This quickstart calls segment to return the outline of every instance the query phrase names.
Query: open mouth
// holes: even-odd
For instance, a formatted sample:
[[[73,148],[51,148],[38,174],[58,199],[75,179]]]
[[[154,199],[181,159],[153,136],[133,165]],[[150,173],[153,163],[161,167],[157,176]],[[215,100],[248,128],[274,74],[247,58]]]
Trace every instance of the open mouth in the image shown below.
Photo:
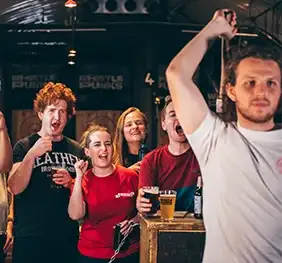
[[[178,124],[175,129],[176,133],[179,135],[183,135],[184,133],[182,127]]]
[[[109,154],[102,154],[98,156],[100,158],[98,159],[105,160],[106,160],[108,155]]]
[[[56,130],[60,127],[60,123],[59,122],[56,122],[52,123],[52,127],[55,131]]]

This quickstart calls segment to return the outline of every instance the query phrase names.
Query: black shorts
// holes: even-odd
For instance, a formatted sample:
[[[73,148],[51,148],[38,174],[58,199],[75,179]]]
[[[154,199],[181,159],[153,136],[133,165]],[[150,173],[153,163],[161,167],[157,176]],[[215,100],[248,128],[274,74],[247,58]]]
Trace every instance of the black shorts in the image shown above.
[[[114,259],[114,263],[139,263],[139,253],[135,253],[133,254],[128,256],[124,258],[119,258],[115,260]],[[80,258],[78,263],[108,263],[110,259],[102,259],[92,258],[81,255],[80,254]]]
[[[6,240],[6,235],[0,235],[0,263],[4,263],[5,261],[6,255],[3,250]]]
[[[64,262],[69,263],[77,263],[79,254],[77,249],[77,245],[78,239],[74,238],[63,239],[62,237],[55,236],[52,238],[45,239],[43,238],[23,238],[15,237],[14,241],[13,252],[13,258],[12,262],[15,263],[60,263]]]

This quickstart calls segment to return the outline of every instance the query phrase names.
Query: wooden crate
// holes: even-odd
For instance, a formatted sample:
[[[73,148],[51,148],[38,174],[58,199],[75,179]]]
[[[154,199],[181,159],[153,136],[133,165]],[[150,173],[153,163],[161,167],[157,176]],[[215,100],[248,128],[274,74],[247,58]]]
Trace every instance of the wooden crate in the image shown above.
[[[191,214],[183,218],[183,213],[176,213],[175,218],[172,222],[162,222],[159,215],[153,218],[146,218],[140,214],[140,226],[141,230],[140,237],[140,263],[169,263],[173,262],[182,263],[201,263],[203,255],[205,240],[205,228],[202,220],[197,220]]]

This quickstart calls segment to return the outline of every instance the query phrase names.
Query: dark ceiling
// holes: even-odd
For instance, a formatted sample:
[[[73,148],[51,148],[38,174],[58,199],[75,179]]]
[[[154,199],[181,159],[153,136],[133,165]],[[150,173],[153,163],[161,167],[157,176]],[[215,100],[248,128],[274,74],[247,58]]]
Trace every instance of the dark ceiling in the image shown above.
[[[50,49],[45,49],[46,44],[60,54],[74,46],[88,57],[90,51],[100,53],[102,49],[109,53],[111,49],[115,53],[114,47],[125,47],[130,51],[130,46],[148,44],[146,39],[150,39],[161,46],[170,46],[166,50],[173,52],[180,49],[200,28],[210,20],[216,10],[222,8],[229,8],[236,11],[240,28],[239,33],[243,35],[257,32],[256,26],[275,36],[281,41],[275,41],[281,48],[282,33],[281,28],[282,0],[202,0],[76,0],[79,5],[75,8],[66,8],[64,4],[66,0],[0,0],[0,30],[4,29],[3,41],[0,41],[0,47],[4,46],[1,53],[16,57],[18,53],[29,54],[40,52],[48,54]],[[268,39],[275,40],[268,34],[263,33]],[[159,40],[154,41],[155,37]]]
[[[90,25],[100,20],[109,21],[121,21],[125,19],[133,21],[138,20],[158,20],[162,21],[204,24],[211,18],[215,10],[219,8],[230,8],[236,10],[240,25],[246,25],[255,24],[280,38],[281,31],[280,27],[281,21],[282,8],[281,1],[273,0],[171,0],[77,0],[78,4],[76,11],[76,17],[79,24],[86,24]],[[0,0],[0,24],[66,24],[69,18],[69,12],[64,6],[64,0]],[[128,9],[134,10],[128,13]],[[255,17],[261,14],[258,18]]]

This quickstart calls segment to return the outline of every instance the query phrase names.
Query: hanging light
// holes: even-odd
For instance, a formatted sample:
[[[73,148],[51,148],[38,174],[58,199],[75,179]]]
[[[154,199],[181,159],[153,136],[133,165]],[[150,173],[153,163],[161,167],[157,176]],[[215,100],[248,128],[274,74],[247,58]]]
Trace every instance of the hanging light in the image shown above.
[[[65,7],[69,8],[73,8],[77,6],[77,4],[75,0],[67,0],[65,3]]]
[[[158,96],[156,97],[155,98],[155,104],[158,105],[160,104],[161,100],[162,99]]]
[[[69,56],[69,59],[68,64],[71,65],[75,65],[75,58],[71,56]]]
[[[75,57],[76,51],[77,50],[72,49],[70,49],[69,52],[69,54],[74,54]]]

